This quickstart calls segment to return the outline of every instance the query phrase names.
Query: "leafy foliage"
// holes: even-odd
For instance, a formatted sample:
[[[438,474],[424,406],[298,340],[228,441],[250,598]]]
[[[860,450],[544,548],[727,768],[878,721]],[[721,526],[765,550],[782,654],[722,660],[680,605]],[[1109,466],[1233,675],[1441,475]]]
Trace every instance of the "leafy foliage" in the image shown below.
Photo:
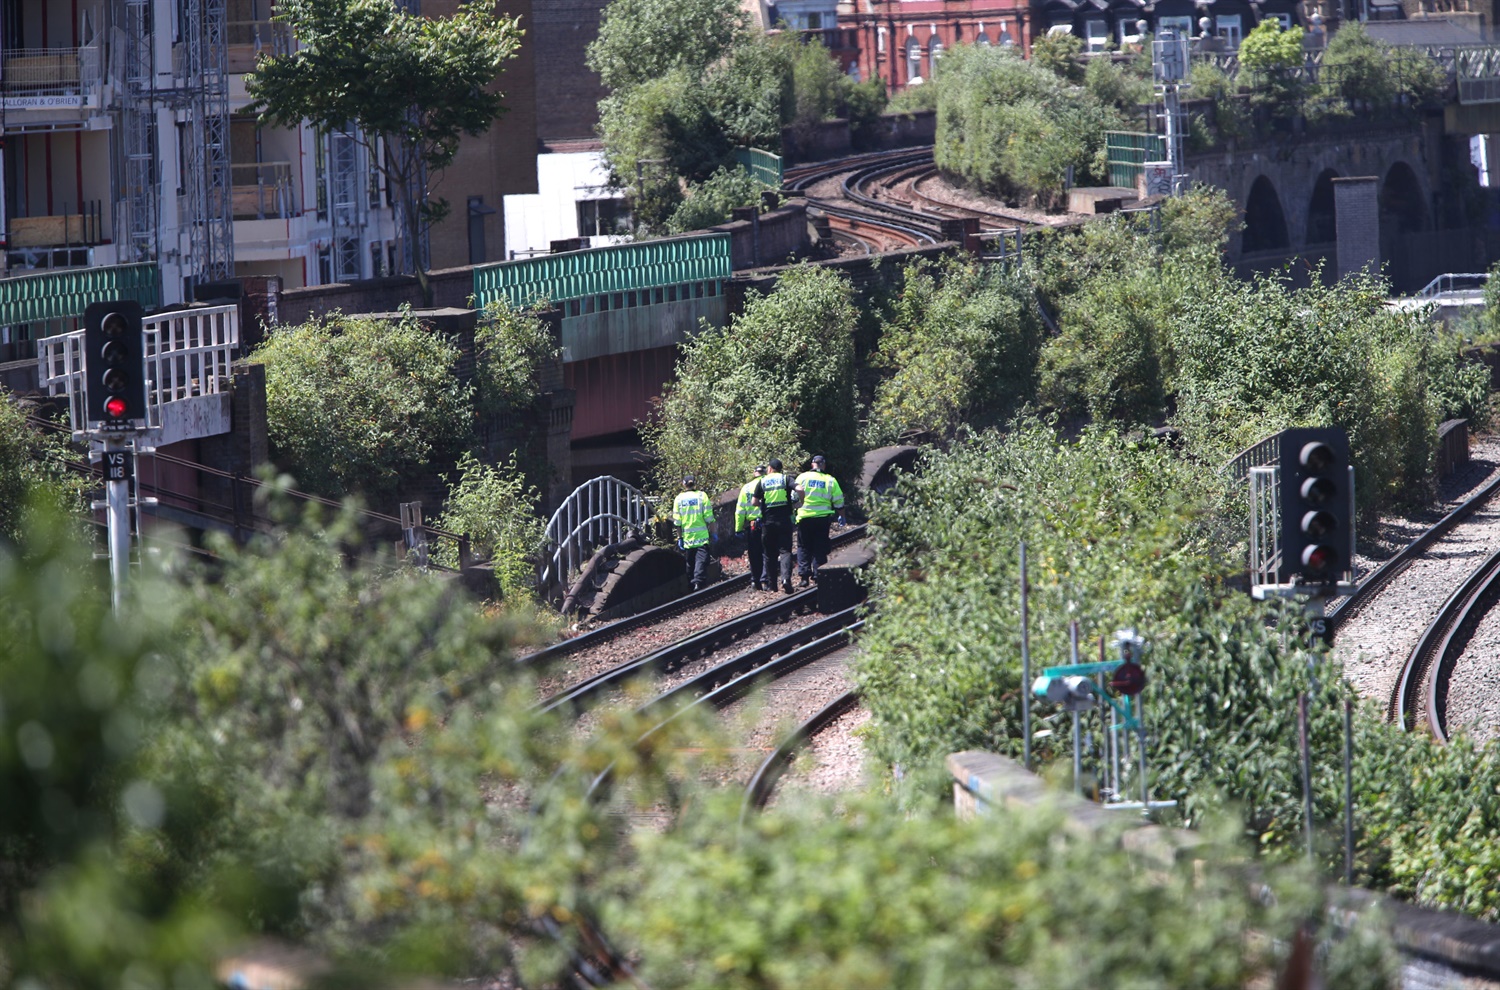
[[[1303,30],[1299,24],[1283,31],[1279,22],[1273,18],[1264,19],[1243,39],[1238,53],[1241,67],[1253,73],[1266,73],[1298,68],[1303,64]]]
[[[560,346],[551,329],[534,311],[518,310],[502,300],[487,306],[475,331],[475,408],[481,416],[501,416],[529,409],[538,400],[540,375],[544,366],[560,357]]]
[[[1350,116],[1373,109],[1384,110],[1394,106],[1414,106],[1432,102],[1440,93],[1443,85],[1442,72],[1423,51],[1403,46],[1393,46],[1370,37],[1361,23],[1344,24],[1330,39],[1324,53],[1318,88],[1310,99],[1320,113],[1341,116]]]
[[[535,560],[545,539],[545,526],[536,513],[541,496],[529,485],[513,460],[502,466],[484,465],[468,452],[458,460],[459,479],[451,487],[443,512],[436,524],[439,529],[468,535],[471,539],[471,550],[477,560],[491,560],[503,598],[513,601],[527,601],[531,595]],[[452,567],[458,564],[455,550],[453,559],[440,558],[440,562]]]
[[[725,57],[749,30],[744,14],[735,0],[612,0],[604,9],[597,39],[589,45],[586,56],[588,67],[599,75],[603,84],[613,91],[626,91],[679,71],[696,78]]]
[[[38,502],[50,504],[56,512],[76,504],[84,489],[83,478],[67,473],[62,463],[66,458],[81,456],[70,452],[62,435],[49,435],[28,425],[26,410],[12,397],[0,394],[0,545],[18,540],[24,527],[27,512]]]
[[[1075,183],[1082,185],[1105,176],[1104,131],[1123,124],[1116,108],[1102,103],[1087,90],[1069,84],[1034,60],[1026,61],[1007,48],[959,46],[945,53],[941,85],[938,92],[938,126],[934,155],[939,168],[964,182],[1004,198],[1024,197],[1049,206],[1061,197],[1067,166],[1075,169]]]
[[[273,19],[288,26],[298,42],[288,54],[262,56],[246,85],[261,120],[293,129],[306,120],[325,132],[357,129],[355,137],[366,145],[371,167],[384,172],[392,189],[406,189],[426,174],[429,185],[407,209],[405,236],[417,243],[421,223],[442,219],[447,203],[430,199],[430,181],[454,160],[462,135],[481,135],[503,111],[503,94],[490,87],[506,62],[518,53],[522,33],[517,18],[497,17],[492,6],[479,2],[461,4],[451,17],[431,17],[409,12],[393,0],[278,0]],[[374,141],[381,137],[396,143],[402,152],[385,156],[375,153]]]
[[[448,460],[467,447],[474,429],[470,387],[459,383],[454,372],[459,350],[409,315],[396,322],[353,319],[335,315],[298,326],[274,328],[254,357],[266,366],[267,414],[273,457],[310,490],[335,497],[356,492],[373,500],[393,494],[401,482],[426,464]]]
[[[760,204],[763,192],[772,191],[770,187],[742,168],[722,168],[706,180],[691,187],[688,197],[673,213],[667,222],[667,230],[673,234],[700,230],[729,221],[735,208]]]
[[[870,363],[888,374],[877,386],[866,433],[867,445],[876,446],[910,435],[947,438],[962,424],[1008,416],[1036,392],[1035,371],[1043,331],[1029,284],[1005,268],[953,261],[939,268],[928,264],[910,266],[905,272],[901,293],[881,330],[879,348]]]
[[[857,469],[855,446],[853,335],[858,314],[848,282],[836,272],[800,265],[783,274],[771,294],[749,297],[744,310],[722,329],[705,328],[683,345],[676,381],[666,390],[655,418],[641,428],[647,447],[658,457],[654,474],[661,489],[670,489],[686,474],[693,474],[705,491],[720,491],[742,483],[748,467],[776,456],[791,466],[807,452],[824,452],[832,474],[846,478]]]
[[[1076,84],[1083,82],[1084,72],[1080,57],[1083,50],[1083,40],[1070,32],[1048,32],[1032,40],[1032,60],[1040,67],[1046,69],[1065,81]]]
[[[1059,814],[999,811],[976,822],[957,821],[944,812],[898,815],[879,799],[855,798],[838,814],[817,806],[776,811],[726,832],[723,812],[691,814],[675,833],[637,839],[645,887],[625,912],[609,917],[610,930],[632,930],[641,947],[643,982],[682,987],[889,986],[967,987],[1160,985],[1228,988],[1256,984],[1281,966],[1267,939],[1244,938],[1245,931],[1285,932],[1321,912],[1317,889],[1284,871],[1276,871],[1277,906],[1249,896],[1250,885],[1233,852],[1210,855],[1196,870],[1143,871],[1110,843],[1068,842]],[[1387,985],[1392,969],[1378,931],[1365,920],[1332,947],[1324,972],[1330,986],[1343,985]]]

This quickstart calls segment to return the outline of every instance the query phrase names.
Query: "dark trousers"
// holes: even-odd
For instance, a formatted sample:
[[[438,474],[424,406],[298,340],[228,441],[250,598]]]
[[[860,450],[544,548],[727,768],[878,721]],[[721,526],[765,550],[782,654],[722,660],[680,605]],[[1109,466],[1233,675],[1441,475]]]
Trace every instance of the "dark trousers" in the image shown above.
[[[774,588],[777,583],[777,576],[782,586],[790,584],[792,572],[792,523],[764,520],[761,525],[765,576],[767,584]]]
[[[745,539],[750,577],[753,584],[759,584],[768,577],[764,565],[763,540],[760,521],[756,521],[750,524],[753,528],[746,529],[743,534]]]
[[[816,577],[819,566],[827,562],[830,550],[830,529],[835,517],[831,516],[808,517],[797,523],[798,535],[798,545],[797,556],[799,577]]]
[[[702,546],[686,549],[687,568],[693,590],[695,590],[705,585],[707,581],[707,571],[710,554],[710,546],[706,544]]]

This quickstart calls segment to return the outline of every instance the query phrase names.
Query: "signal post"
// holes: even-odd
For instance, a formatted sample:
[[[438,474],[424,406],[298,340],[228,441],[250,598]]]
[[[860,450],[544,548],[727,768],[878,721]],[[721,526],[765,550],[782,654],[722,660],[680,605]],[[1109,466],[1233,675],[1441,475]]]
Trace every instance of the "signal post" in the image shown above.
[[[105,478],[106,498],[93,506],[106,511],[113,607],[120,610],[128,572],[131,545],[130,488],[134,465],[133,442],[148,428],[145,338],[142,307],[132,300],[115,300],[90,304],[84,313],[85,419],[83,432],[100,446]]]
[[[1252,561],[1258,576],[1275,580],[1254,582],[1251,595],[1256,598],[1280,597],[1302,599],[1312,634],[1331,643],[1331,632],[1326,625],[1325,610],[1328,598],[1351,593],[1357,588],[1352,579],[1354,550],[1355,481],[1346,432],[1337,428],[1291,428],[1281,433],[1279,462],[1276,468],[1256,468],[1256,472],[1276,471],[1275,488],[1279,521],[1256,518],[1265,511],[1264,499],[1251,496],[1252,533],[1277,532],[1276,543],[1263,567]]]

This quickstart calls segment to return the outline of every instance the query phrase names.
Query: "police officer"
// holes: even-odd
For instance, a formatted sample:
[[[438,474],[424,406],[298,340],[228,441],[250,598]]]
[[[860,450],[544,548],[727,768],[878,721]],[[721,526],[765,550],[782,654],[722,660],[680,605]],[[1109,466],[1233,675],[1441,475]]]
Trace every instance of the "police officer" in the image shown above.
[[[677,528],[679,549],[685,550],[692,591],[697,591],[707,583],[707,569],[711,541],[717,541],[716,523],[713,516],[713,507],[707,494],[694,488],[695,478],[688,474],[683,480],[685,490],[674,501],[673,520]]]
[[[798,537],[797,559],[801,587],[808,586],[810,579],[815,580],[819,565],[827,563],[830,547],[829,530],[836,516],[840,526],[844,523],[842,512],[844,498],[838,481],[825,472],[825,459],[820,453],[812,458],[811,470],[802,473],[796,478],[793,489],[793,498],[798,504],[796,517]]]
[[[735,522],[735,532],[745,536],[752,590],[763,590],[763,580],[767,577],[764,566],[761,525],[762,508],[754,503],[754,492],[767,471],[767,465],[760,465],[755,470],[755,477],[742,486],[736,507]]]
[[[779,578],[782,591],[792,593],[792,478],[784,473],[782,462],[774,458],[769,461],[769,472],[759,479],[752,494],[752,501],[762,512],[761,529],[764,563],[764,578],[766,587],[774,592]]]

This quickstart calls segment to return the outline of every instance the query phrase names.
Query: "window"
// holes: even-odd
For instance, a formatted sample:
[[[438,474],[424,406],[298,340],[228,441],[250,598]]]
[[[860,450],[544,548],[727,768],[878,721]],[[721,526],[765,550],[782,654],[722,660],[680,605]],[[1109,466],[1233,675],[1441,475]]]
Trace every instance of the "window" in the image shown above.
[[[1091,19],[1086,22],[1086,41],[1085,50],[1091,53],[1102,52],[1107,48],[1109,34],[1107,21],[1100,19]]]
[[[1138,25],[1138,18],[1125,18],[1120,20],[1117,26],[1118,37],[1120,45],[1138,44],[1142,41]]]
[[[809,30],[822,30],[822,20],[820,12],[811,12],[805,15],[805,27]]]
[[[320,246],[317,251],[317,260],[319,279],[319,284],[328,284],[333,283],[332,256],[328,246]]]
[[[1266,16],[1274,18],[1279,22],[1282,31],[1288,30],[1293,26],[1292,21],[1292,17],[1290,13],[1274,13]]]
[[[1169,32],[1175,32],[1175,38],[1191,38],[1193,30],[1192,20],[1190,16],[1160,17],[1157,22],[1159,38],[1165,39]]]
[[[933,37],[930,44],[929,53],[929,77],[936,77],[938,63],[942,55],[944,48],[943,44],[940,39]]]
[[[579,236],[612,235],[628,233],[630,229],[630,214],[626,206],[626,201],[622,198],[577,200],[576,205]]]
[[[883,27],[877,27],[876,36],[876,51],[879,53],[884,53],[886,49],[886,29]]]
[[[315,151],[315,163],[316,216],[319,221],[326,221],[328,217],[327,162],[324,139],[320,133],[313,142]]]
[[[370,269],[371,277],[379,277],[383,274],[382,269],[382,246],[380,242],[373,241],[369,244],[370,262]]]
[[[920,43],[914,38],[909,38],[906,47],[906,54],[908,82],[919,81],[922,77],[922,52]]]
[[[361,258],[358,238],[339,238],[337,242],[339,270],[337,274],[340,280],[360,279],[361,275]]]
[[[1241,29],[1241,15],[1221,15],[1216,18],[1215,24],[1217,36],[1225,41],[1227,47],[1231,50],[1238,50],[1242,36]]]
[[[988,47],[992,46],[988,34],[982,31],[976,36],[975,43],[975,47]]]

